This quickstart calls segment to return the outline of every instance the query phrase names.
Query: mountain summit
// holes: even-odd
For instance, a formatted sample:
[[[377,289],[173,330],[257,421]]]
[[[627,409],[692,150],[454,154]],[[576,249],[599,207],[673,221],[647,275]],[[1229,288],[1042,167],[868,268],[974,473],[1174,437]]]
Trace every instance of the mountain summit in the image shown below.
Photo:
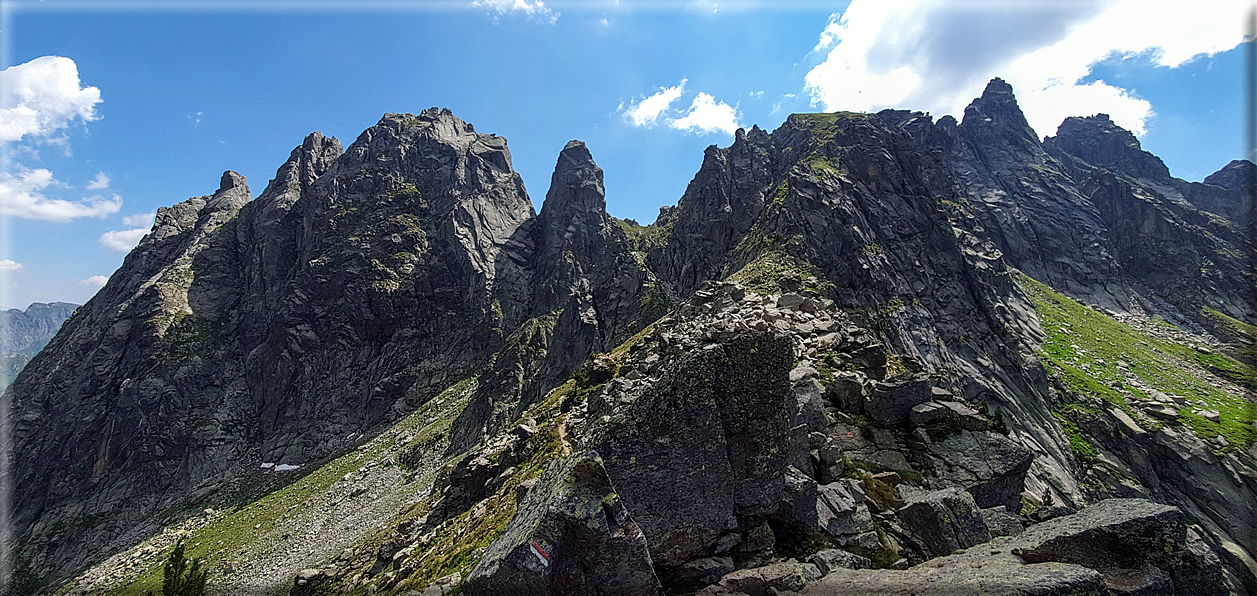
[[[541,212],[535,213],[503,138],[480,133],[445,109],[386,115],[348,146],[315,132],[298,145],[255,201],[241,175],[225,172],[216,192],[159,210],[155,226],[98,294],[74,314],[12,385],[14,594],[155,589],[159,555],[179,538],[211,569],[210,585],[222,593],[315,593],[615,594],[905,593],[935,590],[1000,593],[1225,593],[1257,590],[1257,495],[1253,416],[1257,307],[1242,229],[1248,162],[1229,165],[1202,183],[1182,182],[1105,115],[1069,119],[1043,143],[1029,126],[1008,83],[995,78],[957,121],[914,112],[793,114],[776,131],[738,130],[730,147],[711,147],[679,202],[646,227],[607,214],[602,170],[580,140],[562,147]]]

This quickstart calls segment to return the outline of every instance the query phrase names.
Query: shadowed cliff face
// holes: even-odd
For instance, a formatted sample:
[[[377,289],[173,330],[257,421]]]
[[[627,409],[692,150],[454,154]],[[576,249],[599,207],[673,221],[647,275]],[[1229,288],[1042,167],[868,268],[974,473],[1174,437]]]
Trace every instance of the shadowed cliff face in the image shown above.
[[[35,576],[73,571],[116,537],[123,543],[150,529],[144,522],[186,498],[228,490],[262,461],[302,465],[353,445],[362,431],[410,409],[487,362],[505,337],[490,297],[499,248],[533,212],[502,138],[480,134],[448,112],[432,109],[418,116],[388,114],[342,154],[339,142],[315,133],[296,149],[261,196],[252,202],[243,177],[228,171],[217,193],[159,210],[154,227],[96,297],[60,333],[49,353],[13,385],[16,483],[21,486],[15,508],[19,562]]]
[[[348,147],[314,132],[298,147],[254,201],[242,176],[226,172],[216,193],[160,210],[154,226],[98,295],[80,309],[5,394],[13,403],[16,559],[23,577],[53,582],[153,532],[171,512],[254,487],[263,462],[307,466],[346,450],[462,379],[478,378],[467,404],[443,431],[441,460],[490,443],[597,353],[609,351],[671,311],[670,325],[684,325],[674,307],[712,280],[735,280],[765,295],[802,293],[834,308],[827,320],[860,325],[855,359],[879,383],[889,365],[930,378],[1009,425],[1010,449],[1035,453],[1023,485],[1002,488],[1079,504],[1086,498],[1067,436],[1052,413],[1060,404],[1036,352],[1045,335],[1033,306],[1014,281],[1015,268],[1076,298],[1120,312],[1150,313],[1198,330],[1204,306],[1244,322],[1256,319],[1235,215],[1201,208],[1238,202],[1244,165],[1232,165],[1200,185],[1171,178],[1130,134],[1101,117],[1067,120],[1056,136],[1041,144],[1017,106],[1011,87],[997,78],[965,111],[963,122],[904,111],[792,115],[777,131],[739,130],[730,148],[709,147],[702,166],[678,203],[645,229],[607,215],[602,172],[586,145],[574,140],[561,149],[541,213],[535,214],[502,137],[480,134],[446,110],[386,115]],[[1155,465],[1170,497],[1209,516],[1213,511],[1181,483],[1167,446]],[[760,375],[784,388],[792,347],[765,337],[777,364]],[[633,455],[609,430],[597,437],[616,452],[609,465],[613,478]],[[656,394],[603,406],[648,411]],[[748,374],[735,358],[718,367],[731,380]],[[668,555],[670,566],[699,551],[689,546]],[[687,434],[663,422],[654,434]],[[722,517],[708,533],[718,537],[730,521]],[[712,390],[712,403],[724,403],[728,388]],[[638,352],[643,370],[662,365]]]

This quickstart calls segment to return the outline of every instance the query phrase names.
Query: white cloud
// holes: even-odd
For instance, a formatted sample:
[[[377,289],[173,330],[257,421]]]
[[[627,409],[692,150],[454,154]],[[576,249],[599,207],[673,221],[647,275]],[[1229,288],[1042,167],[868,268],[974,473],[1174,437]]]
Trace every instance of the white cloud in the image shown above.
[[[108,188],[111,181],[110,177],[103,172],[99,172],[92,181],[87,184],[86,188],[89,190],[100,190]]]
[[[123,217],[122,221],[124,225],[135,227],[142,227],[151,228],[155,220],[156,212],[149,212],[147,213],[135,214]]]
[[[709,94],[700,92],[693,101],[687,114],[680,119],[672,120],[669,124],[672,128],[704,133],[724,132],[732,135],[739,126],[737,122],[736,109],[722,102],[718,102]]]
[[[78,282],[82,285],[94,288],[100,288],[107,284],[108,277],[103,275],[99,275],[95,276],[91,276]]]
[[[653,126],[661,115],[667,110],[672,103],[679,99],[684,89],[687,79],[682,79],[678,85],[671,87],[662,87],[654,94],[630,106],[624,113],[624,118],[635,126]]]
[[[97,119],[94,106],[101,101],[99,88],[93,87],[81,87],[76,64],[69,57],[45,56],[20,65],[10,67],[0,72],[0,138],[0,142],[17,141],[27,136],[46,138],[77,119],[88,121]]]
[[[130,252],[151,229],[147,227],[133,229],[108,231],[102,234],[99,239],[100,244],[111,250],[124,253]]]
[[[505,14],[522,14],[529,18],[533,18],[553,24],[558,20],[561,14],[546,7],[543,0],[475,0],[469,5],[473,8],[490,9],[500,15]]]
[[[17,166],[8,171],[0,172],[0,214],[26,218],[62,222],[83,217],[103,217],[120,211],[122,201],[116,194],[110,199],[95,195],[74,201],[46,197],[42,192],[50,186],[59,185],[47,169],[27,169]]]
[[[871,111],[891,106],[959,116],[992,77],[1001,76],[1013,86],[1028,120],[1040,135],[1053,134],[1063,117],[1108,112],[1117,123],[1141,135],[1153,114],[1151,105],[1125,89],[1102,81],[1079,83],[1099,60],[1150,53],[1159,66],[1175,68],[1202,54],[1209,55],[1235,47],[1242,41],[1246,4],[1235,0],[1199,0],[1188,5],[1172,0],[1090,0],[996,4],[980,2],[917,0],[894,2],[853,0],[845,12],[831,19],[814,50],[825,58],[805,76],[806,88],[814,102],[829,110]]]
[[[15,271],[21,269],[23,265],[12,260],[8,259],[3,259],[5,260],[0,260],[0,271],[4,272]]]

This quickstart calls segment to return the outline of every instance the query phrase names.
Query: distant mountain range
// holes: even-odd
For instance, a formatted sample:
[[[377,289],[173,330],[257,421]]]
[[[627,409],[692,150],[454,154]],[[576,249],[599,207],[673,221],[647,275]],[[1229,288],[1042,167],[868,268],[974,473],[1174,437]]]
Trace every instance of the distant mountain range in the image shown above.
[[[71,316],[78,305],[60,302],[53,303],[32,303],[25,311],[14,309],[0,312],[0,329],[5,330],[0,335],[0,368],[0,389],[6,387],[31,358],[35,356],[52,338],[60,328],[63,322]]]

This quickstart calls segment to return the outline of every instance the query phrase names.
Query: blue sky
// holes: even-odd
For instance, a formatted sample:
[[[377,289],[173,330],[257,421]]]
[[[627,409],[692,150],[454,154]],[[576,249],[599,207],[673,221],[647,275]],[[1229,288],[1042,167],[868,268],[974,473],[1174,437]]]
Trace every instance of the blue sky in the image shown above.
[[[5,4],[4,86],[0,107],[2,245],[0,256],[0,308],[21,307],[36,301],[84,302],[120,263],[157,208],[214,191],[224,169],[240,171],[257,195],[303,136],[317,129],[348,144],[383,114],[447,106],[482,132],[504,135],[534,203],[540,208],[559,149],[571,138],[584,140],[605,172],[609,212],[649,223],[662,205],[676,204],[710,144],[729,145],[735,126],[776,128],[790,112],[898,107],[957,114],[995,74],[1012,82],[1039,134],[1051,134],[1063,115],[1105,112],[1141,134],[1145,147],[1163,157],[1175,175],[1197,181],[1242,154],[1241,2],[1219,2],[1179,15],[1145,16],[1155,20],[1128,24],[1133,0],[1006,4],[974,2],[732,2],[479,0],[475,2],[261,3],[203,2],[158,4],[49,0]],[[1094,41],[1093,29],[1109,32],[1105,44]]]

